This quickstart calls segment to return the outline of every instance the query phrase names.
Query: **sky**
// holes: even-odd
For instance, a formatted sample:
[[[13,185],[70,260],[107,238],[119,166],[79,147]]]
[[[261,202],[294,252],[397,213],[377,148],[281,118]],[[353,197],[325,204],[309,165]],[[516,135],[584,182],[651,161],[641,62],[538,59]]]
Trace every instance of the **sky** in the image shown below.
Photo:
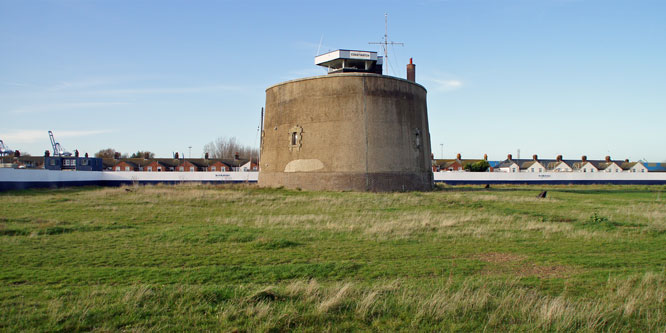
[[[109,147],[124,153],[150,151],[167,158],[177,151],[194,158],[203,156],[203,146],[219,137],[235,137],[245,145],[259,146],[258,129],[267,87],[283,81],[325,74],[325,70],[314,65],[314,55],[337,49],[380,50],[374,42],[382,41],[387,13],[389,40],[405,44],[389,47],[389,74],[404,78],[409,57],[414,58],[417,82],[428,90],[427,98],[432,151],[436,158],[453,158],[459,152],[463,158],[480,158],[487,153],[490,160],[504,160],[508,153],[528,159],[535,153],[541,158],[576,158],[602,159],[608,154],[614,159],[666,161],[666,0],[444,0],[335,2],[331,1],[284,1],[58,0],[0,0],[0,139],[10,148],[41,156],[50,147],[49,129],[66,150],[93,153]]]

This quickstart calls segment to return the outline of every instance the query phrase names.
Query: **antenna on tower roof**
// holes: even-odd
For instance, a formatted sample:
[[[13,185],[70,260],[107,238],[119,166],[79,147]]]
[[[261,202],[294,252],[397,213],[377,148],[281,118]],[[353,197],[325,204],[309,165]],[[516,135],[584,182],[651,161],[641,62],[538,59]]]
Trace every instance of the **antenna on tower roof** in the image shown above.
[[[397,45],[404,46],[404,43],[389,41],[388,36],[388,15],[389,14],[385,13],[385,34],[382,42],[369,42],[369,44],[380,45],[382,45],[384,53],[384,58],[383,60],[385,64],[384,66],[386,69],[386,75],[390,74],[389,73],[388,58],[388,45],[392,45],[390,46]]]

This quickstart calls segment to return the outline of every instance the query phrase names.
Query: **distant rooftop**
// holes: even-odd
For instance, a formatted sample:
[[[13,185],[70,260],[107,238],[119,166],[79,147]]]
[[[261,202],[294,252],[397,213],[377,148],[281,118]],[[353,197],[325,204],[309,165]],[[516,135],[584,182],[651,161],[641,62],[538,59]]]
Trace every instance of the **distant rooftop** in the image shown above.
[[[382,73],[383,57],[377,56],[377,52],[372,51],[350,50],[346,50],[340,49],[323,54],[315,57],[315,65],[316,65],[328,68],[328,73],[330,74],[346,72],[366,72],[380,74]]]

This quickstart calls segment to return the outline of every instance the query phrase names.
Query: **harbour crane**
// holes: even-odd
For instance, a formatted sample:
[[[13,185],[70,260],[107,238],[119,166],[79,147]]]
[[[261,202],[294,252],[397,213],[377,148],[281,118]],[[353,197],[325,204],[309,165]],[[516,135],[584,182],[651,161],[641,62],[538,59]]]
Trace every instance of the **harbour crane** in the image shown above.
[[[60,143],[55,141],[54,136],[52,131],[48,131],[53,150],[53,156],[72,156],[72,153],[70,152],[65,151],[60,144]]]
[[[10,155],[15,152],[14,151],[9,149],[4,143],[1,139],[0,141],[0,156],[6,156]]]

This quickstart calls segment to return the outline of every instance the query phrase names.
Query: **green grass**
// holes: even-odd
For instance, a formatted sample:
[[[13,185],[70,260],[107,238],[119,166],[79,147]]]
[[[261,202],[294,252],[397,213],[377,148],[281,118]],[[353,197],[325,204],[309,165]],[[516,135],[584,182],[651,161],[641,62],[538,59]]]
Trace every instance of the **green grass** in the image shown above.
[[[181,185],[114,188],[81,188],[19,191],[0,194],[0,331],[116,331],[120,330],[307,331],[607,331],[666,331],[666,186],[495,186],[487,190],[472,186],[440,187],[434,192],[391,193],[313,192],[238,186]],[[535,198],[541,190],[549,191],[546,199]]]

